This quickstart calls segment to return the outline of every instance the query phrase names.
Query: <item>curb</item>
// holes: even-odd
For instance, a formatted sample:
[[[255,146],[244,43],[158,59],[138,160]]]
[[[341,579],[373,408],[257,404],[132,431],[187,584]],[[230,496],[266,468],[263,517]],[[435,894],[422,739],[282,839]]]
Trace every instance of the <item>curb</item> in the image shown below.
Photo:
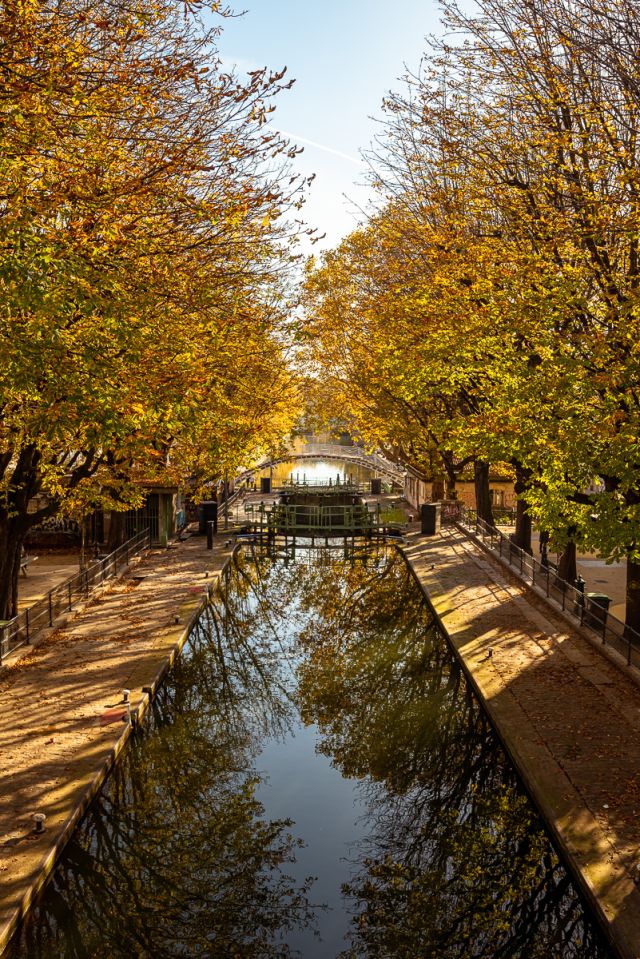
[[[151,684],[143,688],[143,694],[131,709],[130,716],[117,740],[92,776],[75,807],[67,819],[54,843],[42,860],[35,879],[10,918],[0,933],[0,957],[4,953],[24,919],[40,897],[60,857],[80,820],[108,777],[134,730],[146,713],[164,677],[185,645],[193,627],[209,601],[214,588],[224,573],[235,553],[235,549],[225,560],[219,571],[213,573],[196,606],[191,613],[178,638],[165,656]],[[190,607],[192,603],[187,600],[181,608]],[[60,627],[58,623],[52,630]]]
[[[480,704],[490,718],[492,727],[506,754],[513,764],[520,779],[535,808],[548,829],[552,843],[567,867],[584,898],[591,908],[597,924],[616,959],[637,959],[638,953],[630,948],[627,942],[614,938],[612,923],[606,915],[601,901],[584,872],[570,838],[566,836],[552,808],[545,797],[543,787],[539,786],[527,760],[522,754],[516,733],[507,728],[483,693],[469,663],[454,642],[437,609],[405,548],[398,546],[400,551],[445,636],[449,646],[458,661]],[[516,577],[518,585],[523,581]]]

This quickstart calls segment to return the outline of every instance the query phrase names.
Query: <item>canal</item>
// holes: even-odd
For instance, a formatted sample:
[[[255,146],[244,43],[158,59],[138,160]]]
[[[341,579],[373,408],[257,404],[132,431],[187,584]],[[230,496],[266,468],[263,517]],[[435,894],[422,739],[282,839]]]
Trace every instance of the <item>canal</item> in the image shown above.
[[[292,547],[270,551],[245,546],[236,552],[215,602],[202,615],[140,730],[72,838],[39,905],[33,910],[11,955],[23,959],[66,957],[321,957],[410,959],[604,959],[610,954],[449,648],[435,618],[398,550],[356,543],[325,548]]]
[[[316,459],[293,459],[263,470],[257,474],[257,478],[271,476],[274,488],[278,488],[291,482],[310,485],[317,484],[340,483],[351,482],[357,484],[368,484],[372,478],[378,474],[370,468],[357,463],[347,457],[343,459],[324,459],[320,457]]]

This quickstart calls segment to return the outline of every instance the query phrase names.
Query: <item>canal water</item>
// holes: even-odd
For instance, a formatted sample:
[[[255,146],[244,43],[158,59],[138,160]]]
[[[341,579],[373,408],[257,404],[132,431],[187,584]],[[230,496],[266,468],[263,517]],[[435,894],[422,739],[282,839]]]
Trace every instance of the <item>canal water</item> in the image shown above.
[[[274,487],[279,487],[289,482],[313,484],[317,483],[326,485],[329,481],[343,483],[347,481],[359,484],[368,484],[374,476],[379,475],[373,470],[358,464],[346,457],[339,460],[321,458],[293,460],[275,465],[271,470],[266,469],[256,475],[258,480],[261,476],[267,477],[271,475]]]
[[[452,654],[435,619],[400,554],[394,548],[358,545],[269,551],[243,546],[229,567],[220,596],[202,616],[139,732],[72,838],[41,902],[30,916],[11,955],[25,959],[64,957],[262,957],[437,959],[606,959],[608,952]]]

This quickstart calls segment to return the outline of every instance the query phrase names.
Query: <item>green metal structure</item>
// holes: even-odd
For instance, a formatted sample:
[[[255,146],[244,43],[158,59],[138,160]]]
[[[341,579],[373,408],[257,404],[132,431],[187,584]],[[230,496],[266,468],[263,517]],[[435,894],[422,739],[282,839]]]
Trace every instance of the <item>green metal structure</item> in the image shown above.
[[[313,486],[299,485],[283,490],[279,500],[271,506],[262,505],[252,510],[244,532],[269,538],[280,537],[288,538],[303,537],[319,538],[344,537],[372,537],[391,535],[399,536],[407,524],[394,515],[393,522],[382,516],[379,503],[373,512],[362,499],[358,485],[348,483],[328,486],[318,484]]]

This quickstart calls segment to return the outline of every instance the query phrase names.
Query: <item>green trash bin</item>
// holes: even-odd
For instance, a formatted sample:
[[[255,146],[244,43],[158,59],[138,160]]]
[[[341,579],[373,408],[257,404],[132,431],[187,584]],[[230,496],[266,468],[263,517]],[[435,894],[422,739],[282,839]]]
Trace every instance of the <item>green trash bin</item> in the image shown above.
[[[590,592],[586,594],[587,606],[585,618],[587,625],[599,630],[603,629],[606,621],[611,599],[607,594],[595,592]]]

